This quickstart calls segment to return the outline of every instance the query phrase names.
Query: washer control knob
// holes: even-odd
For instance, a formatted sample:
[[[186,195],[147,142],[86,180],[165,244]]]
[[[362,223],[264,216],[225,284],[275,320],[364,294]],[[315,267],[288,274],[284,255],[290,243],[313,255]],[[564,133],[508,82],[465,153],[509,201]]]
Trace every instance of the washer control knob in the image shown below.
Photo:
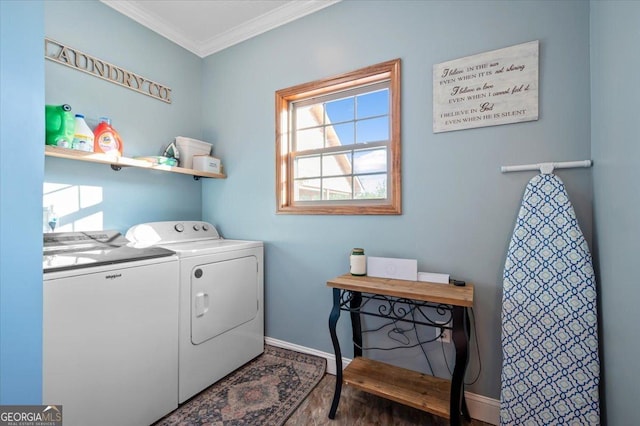
[[[202,269],[199,268],[195,270],[194,275],[197,278],[201,278],[203,274],[203,273]]]
[[[179,223],[175,225],[174,228],[177,232],[183,232],[184,230],[184,225],[181,223]]]
[[[207,231],[209,230],[209,226],[205,224],[203,224],[202,227],[203,231]]]
[[[196,224],[195,225],[194,223],[193,228],[195,231],[199,231],[200,229],[200,225]]]

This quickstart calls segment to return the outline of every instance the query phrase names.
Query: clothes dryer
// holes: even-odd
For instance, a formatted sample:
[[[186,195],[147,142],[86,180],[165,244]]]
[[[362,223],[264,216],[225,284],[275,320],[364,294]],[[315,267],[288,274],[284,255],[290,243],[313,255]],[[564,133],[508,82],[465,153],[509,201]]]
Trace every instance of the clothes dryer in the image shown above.
[[[264,352],[264,295],[263,243],[259,241],[231,240],[221,238],[215,227],[209,223],[198,221],[182,221],[178,222],[156,222],[137,225],[129,229],[125,236],[137,246],[158,246],[174,251],[179,258],[180,279],[179,326],[179,362],[178,387],[179,403],[183,402]]]

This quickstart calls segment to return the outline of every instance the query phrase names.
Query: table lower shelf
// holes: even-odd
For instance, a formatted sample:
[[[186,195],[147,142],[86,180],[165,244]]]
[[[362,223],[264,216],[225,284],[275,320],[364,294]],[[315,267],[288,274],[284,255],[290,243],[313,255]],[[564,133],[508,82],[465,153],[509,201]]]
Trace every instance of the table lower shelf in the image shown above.
[[[446,418],[450,418],[450,396],[451,382],[447,380],[362,357],[355,357],[343,371],[343,383],[366,392]]]

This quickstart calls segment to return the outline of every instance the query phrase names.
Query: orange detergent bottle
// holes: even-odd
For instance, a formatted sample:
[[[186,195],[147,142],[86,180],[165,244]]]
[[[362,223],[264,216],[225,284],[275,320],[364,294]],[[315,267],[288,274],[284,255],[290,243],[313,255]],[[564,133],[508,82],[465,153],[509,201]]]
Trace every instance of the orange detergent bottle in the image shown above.
[[[94,142],[94,152],[98,153],[102,153],[119,156],[122,156],[123,150],[123,143],[118,133],[111,125],[110,119],[106,117],[101,117],[99,125],[94,130],[95,137]]]

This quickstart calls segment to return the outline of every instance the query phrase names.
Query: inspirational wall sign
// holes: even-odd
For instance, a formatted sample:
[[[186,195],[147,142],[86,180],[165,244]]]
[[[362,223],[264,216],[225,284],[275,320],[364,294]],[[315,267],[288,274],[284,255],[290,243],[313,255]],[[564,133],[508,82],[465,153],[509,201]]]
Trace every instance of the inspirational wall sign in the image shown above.
[[[171,103],[171,89],[165,86],[109,63],[53,40],[45,37],[45,58],[122,86],[135,91],[160,100],[167,103]]]
[[[530,42],[433,65],[433,133],[538,120],[538,78],[539,40]]]

